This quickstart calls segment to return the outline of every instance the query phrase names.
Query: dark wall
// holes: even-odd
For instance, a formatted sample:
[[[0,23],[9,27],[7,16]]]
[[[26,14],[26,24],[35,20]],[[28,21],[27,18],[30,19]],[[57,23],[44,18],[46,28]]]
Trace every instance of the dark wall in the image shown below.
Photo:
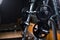
[[[22,15],[21,10],[25,5],[25,3],[28,1],[24,0],[3,0],[2,4],[0,6],[0,15],[1,19],[0,17],[1,21],[0,23],[5,24],[3,23],[7,23],[16,22],[17,17],[21,17],[21,13]]]
[[[30,0],[3,0],[2,4],[0,6],[0,23],[5,24],[3,23],[7,23],[16,22],[16,20],[18,17],[22,17],[24,14],[21,13],[22,8],[26,7],[27,5],[28,7],[28,1]],[[50,1],[50,7],[52,5],[51,2],[51,0]],[[38,0],[39,4],[41,3],[39,2]],[[52,8],[53,10],[53,5]],[[40,1],[41,1],[42,0],[40,0]]]

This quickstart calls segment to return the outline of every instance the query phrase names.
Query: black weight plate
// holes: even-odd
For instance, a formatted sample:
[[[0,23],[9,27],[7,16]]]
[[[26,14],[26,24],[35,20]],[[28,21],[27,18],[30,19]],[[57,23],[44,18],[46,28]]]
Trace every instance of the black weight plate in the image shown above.
[[[41,39],[46,37],[49,32],[48,33],[43,32],[42,30],[45,29],[43,30],[48,30],[49,31],[49,26],[44,24],[40,22],[41,23],[38,23],[34,26],[33,31],[33,33],[36,37]]]

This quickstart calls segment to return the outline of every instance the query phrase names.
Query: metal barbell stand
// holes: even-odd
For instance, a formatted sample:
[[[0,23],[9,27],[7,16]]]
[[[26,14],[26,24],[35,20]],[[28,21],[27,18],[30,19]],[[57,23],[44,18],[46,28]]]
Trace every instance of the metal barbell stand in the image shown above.
[[[33,1],[30,5],[30,7],[29,11],[26,11],[28,14],[27,20],[23,23],[25,23],[25,29],[23,33],[23,37],[22,40],[27,40],[25,39],[28,27],[30,23],[30,19],[32,14],[36,13],[36,11],[33,11],[34,2],[37,0],[30,0]],[[37,40],[36,36],[34,39],[35,40]]]
[[[52,0],[54,8],[55,13],[56,14],[50,17],[50,21],[52,26],[53,36],[54,36],[54,40],[58,40],[57,37],[57,33],[55,21],[53,18],[56,17],[57,21],[58,27],[60,27],[60,23],[58,22],[60,22],[58,10],[57,5],[58,7],[57,2],[57,0]]]

